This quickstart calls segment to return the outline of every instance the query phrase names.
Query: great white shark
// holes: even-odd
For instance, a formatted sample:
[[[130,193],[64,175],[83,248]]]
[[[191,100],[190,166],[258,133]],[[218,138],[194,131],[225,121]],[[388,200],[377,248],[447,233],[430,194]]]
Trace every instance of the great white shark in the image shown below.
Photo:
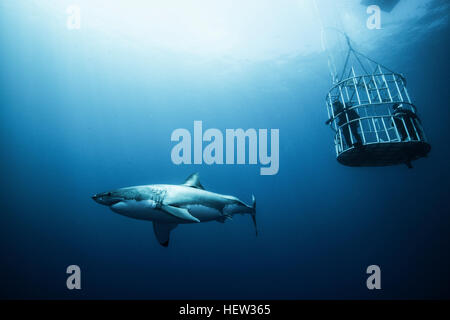
[[[180,224],[185,224],[215,221],[223,223],[235,214],[251,214],[257,236],[256,215],[256,203],[255,198],[252,194],[252,206],[248,205],[233,196],[219,194],[205,190],[200,182],[198,173],[194,173],[188,177],[184,183],[180,185],[159,184],[127,187],[97,194],[91,197],[98,203],[107,206],[113,211],[125,216],[142,220],[152,221],[155,235],[160,244],[165,247],[169,245],[170,232]]]

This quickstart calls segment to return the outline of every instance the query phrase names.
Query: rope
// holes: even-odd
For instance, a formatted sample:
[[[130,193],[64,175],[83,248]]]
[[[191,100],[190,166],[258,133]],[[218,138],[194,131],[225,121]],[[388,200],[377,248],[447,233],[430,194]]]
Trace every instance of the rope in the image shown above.
[[[315,9],[315,13],[316,17],[319,22],[321,30],[321,42],[322,50],[327,53],[328,65],[329,71],[334,85],[336,82],[337,68],[333,57],[328,47],[328,45],[326,37],[325,30],[323,22],[318,5],[317,4],[316,0],[313,0],[314,7]]]

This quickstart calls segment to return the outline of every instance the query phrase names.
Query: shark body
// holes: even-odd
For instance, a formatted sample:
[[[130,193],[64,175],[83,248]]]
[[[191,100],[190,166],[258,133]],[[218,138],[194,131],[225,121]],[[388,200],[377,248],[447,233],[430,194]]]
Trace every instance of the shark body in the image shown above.
[[[205,190],[201,184],[197,172],[188,177],[184,184],[180,185],[157,184],[122,188],[112,191],[95,194],[92,198],[98,203],[109,207],[112,211],[128,217],[143,220],[152,221],[155,235],[161,245],[167,247],[169,243],[170,232],[180,224],[186,224],[213,221],[224,223],[227,219],[231,219],[234,214],[250,214],[254,223],[256,234],[256,201],[252,195],[253,204],[249,206],[234,196],[223,195]]]

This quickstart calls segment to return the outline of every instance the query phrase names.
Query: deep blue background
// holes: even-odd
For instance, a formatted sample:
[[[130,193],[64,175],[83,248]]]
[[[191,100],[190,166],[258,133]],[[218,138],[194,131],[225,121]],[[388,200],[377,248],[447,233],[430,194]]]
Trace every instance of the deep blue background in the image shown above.
[[[323,100],[330,84],[324,54],[292,57],[281,66],[274,61],[249,63],[237,74],[223,75],[228,61],[213,60],[200,65],[185,63],[190,58],[180,54],[129,52],[126,47],[114,47],[106,41],[90,47],[79,45],[76,39],[56,33],[46,37],[36,25],[52,23],[39,16],[30,17],[35,24],[25,24],[15,11],[1,13],[0,94],[0,213],[1,229],[0,298],[233,298],[450,298],[449,188],[450,184],[449,155],[449,23],[417,42],[408,42],[409,35],[405,33],[402,43],[392,37],[368,54],[407,76],[409,90],[419,110],[425,129],[433,148],[428,158],[415,162],[413,171],[401,166],[381,168],[347,168],[336,163],[332,141],[332,133],[324,124],[326,112]],[[181,183],[190,173],[200,171],[202,184],[209,190],[234,195],[249,203],[252,192],[257,196],[260,236],[255,238],[250,217],[237,215],[232,222],[181,226],[173,231],[170,248],[163,248],[155,241],[151,224],[122,217],[93,202],[89,197],[94,193],[125,186],[156,183]],[[259,176],[259,166],[175,166],[170,159],[170,133],[177,128],[192,128],[194,120],[203,120],[203,128],[280,128],[280,172],[274,176]],[[68,291],[65,286],[65,268],[75,263],[82,268],[82,291]],[[382,291],[367,291],[365,269],[370,264],[380,265],[382,272]],[[417,23],[430,24],[429,19]]]

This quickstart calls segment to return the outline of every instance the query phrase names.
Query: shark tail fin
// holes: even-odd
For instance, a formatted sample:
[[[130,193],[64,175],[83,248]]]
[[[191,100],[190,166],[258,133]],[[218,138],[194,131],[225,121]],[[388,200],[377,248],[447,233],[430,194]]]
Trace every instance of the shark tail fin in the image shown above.
[[[256,236],[258,236],[258,232],[256,220],[256,200],[254,195],[252,193],[252,210],[251,215],[255,229]]]

